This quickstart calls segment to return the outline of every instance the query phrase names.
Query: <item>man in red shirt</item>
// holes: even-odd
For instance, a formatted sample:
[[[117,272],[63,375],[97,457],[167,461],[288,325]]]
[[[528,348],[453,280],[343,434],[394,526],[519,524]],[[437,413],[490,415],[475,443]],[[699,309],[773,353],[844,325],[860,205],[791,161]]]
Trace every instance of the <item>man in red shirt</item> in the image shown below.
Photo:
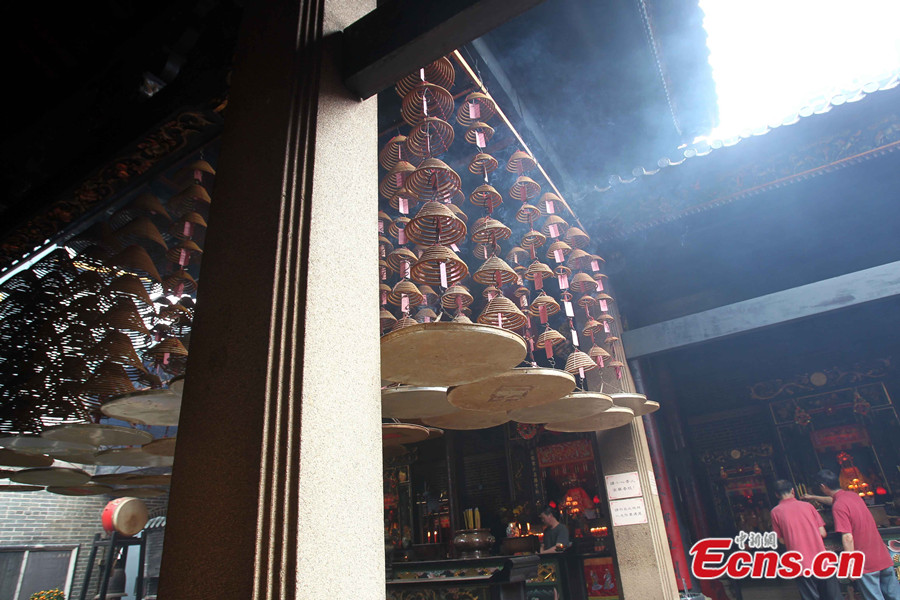
[[[785,480],[778,480],[775,484],[775,490],[781,501],[771,511],[770,515],[773,529],[788,551],[796,551],[802,555],[801,563],[804,570],[811,569],[813,560],[817,554],[825,550],[823,539],[826,535],[825,524],[820,514],[811,504],[796,499],[793,484]],[[796,579],[803,600],[843,600],[838,580],[834,577],[823,579],[801,576]]]
[[[864,554],[865,562],[862,577],[856,581],[856,588],[866,600],[900,600],[900,584],[894,571],[891,556],[877,529],[875,522],[867,506],[857,493],[840,489],[839,477],[829,470],[823,470],[816,474],[815,480],[832,504],[835,531],[841,532],[844,551],[858,550]]]

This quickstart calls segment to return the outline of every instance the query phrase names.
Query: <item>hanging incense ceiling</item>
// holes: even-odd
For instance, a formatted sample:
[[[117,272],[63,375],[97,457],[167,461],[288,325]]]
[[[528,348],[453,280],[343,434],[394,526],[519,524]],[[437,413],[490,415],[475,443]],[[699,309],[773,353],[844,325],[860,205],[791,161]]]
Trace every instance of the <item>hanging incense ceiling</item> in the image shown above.
[[[418,419],[434,427],[472,429],[492,427],[516,418],[527,423],[547,423],[561,431],[596,430],[625,424],[646,405],[630,396],[615,404],[608,393],[583,391],[589,370],[609,371],[610,391],[621,391],[624,362],[609,310],[612,299],[604,290],[603,258],[591,253],[591,241],[583,226],[512,129],[504,114],[457,53],[414,72],[395,86],[401,100],[397,121],[379,155],[382,173],[378,219],[381,268],[382,379],[394,383],[383,390],[383,416],[398,419]]]

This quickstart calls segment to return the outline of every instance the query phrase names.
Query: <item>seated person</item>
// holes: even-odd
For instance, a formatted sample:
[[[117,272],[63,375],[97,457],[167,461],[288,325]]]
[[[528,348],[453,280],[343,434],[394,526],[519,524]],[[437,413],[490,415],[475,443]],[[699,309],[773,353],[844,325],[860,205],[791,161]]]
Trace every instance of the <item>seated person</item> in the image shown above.
[[[542,548],[541,553],[546,553],[563,550],[569,546],[569,533],[567,527],[558,521],[553,508],[548,506],[543,509],[539,516],[541,521],[545,526],[542,542]],[[559,549],[556,546],[561,545]]]

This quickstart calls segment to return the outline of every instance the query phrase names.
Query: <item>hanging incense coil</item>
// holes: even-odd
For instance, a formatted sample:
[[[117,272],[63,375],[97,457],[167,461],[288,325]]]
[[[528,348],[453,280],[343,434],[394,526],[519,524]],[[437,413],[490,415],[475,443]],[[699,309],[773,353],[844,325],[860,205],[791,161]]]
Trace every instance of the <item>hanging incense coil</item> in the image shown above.
[[[574,248],[568,257],[567,264],[575,270],[585,270],[589,268],[591,259],[591,255],[580,248]]]
[[[109,219],[109,224],[118,229],[136,217],[143,216],[158,216],[167,221],[172,221],[172,217],[168,213],[156,195],[149,192],[144,192],[128,205],[115,212]]]
[[[166,290],[172,292],[174,295],[179,296],[184,293],[193,294],[197,288],[197,282],[189,273],[182,269],[169,275],[163,280],[163,284]]]
[[[598,304],[598,300],[594,297],[588,294],[584,294],[579,298],[578,303],[579,306],[588,310]]]
[[[471,237],[472,241],[483,244],[492,244],[501,240],[508,239],[511,235],[511,229],[501,222],[492,218],[485,218],[479,225],[474,228]]]
[[[518,150],[513,153],[508,161],[506,168],[508,172],[521,174],[535,168],[537,164],[533,157],[521,150]]]
[[[517,282],[518,276],[513,269],[510,268],[508,264],[497,256],[491,256],[473,275],[473,279],[479,283],[487,285],[495,285],[500,286]]]
[[[407,139],[407,137],[402,135],[397,135],[390,139],[384,147],[379,153],[379,163],[384,169],[388,171],[392,170],[399,161],[403,160],[404,150]]]
[[[592,274],[592,278],[597,282],[597,291],[603,291],[604,286],[603,281],[604,279],[608,279],[607,275],[603,273],[598,272]]]
[[[476,175],[484,176],[495,171],[499,167],[499,163],[494,157],[489,154],[481,152],[475,155],[469,163],[468,170],[472,173]]]
[[[380,325],[382,330],[388,329],[394,325],[397,321],[396,317],[386,309],[382,308],[380,311]]]
[[[558,241],[551,244],[548,248],[546,256],[548,259],[552,259],[559,263],[565,262],[565,258],[572,250],[570,246],[564,242]]]
[[[540,217],[540,211],[534,206],[524,202],[516,213],[516,220],[519,222],[529,224],[533,223],[536,219]]]
[[[169,200],[167,207],[169,213],[179,217],[188,212],[202,212],[208,209],[211,202],[211,198],[205,188],[197,184],[191,184]]]
[[[420,323],[433,322],[437,320],[437,314],[431,309],[426,307],[419,310],[413,318],[416,322]]]
[[[176,172],[175,178],[177,181],[198,182],[204,180],[204,175],[211,176],[215,176],[216,172],[210,163],[202,159],[193,162],[183,167]]]
[[[606,313],[602,313],[596,317],[597,321],[604,325],[604,331],[609,334],[609,326],[616,320],[610,314]]]
[[[530,314],[535,317],[540,317],[542,308],[548,317],[559,313],[561,309],[556,300],[542,291],[535,298],[531,303],[529,310]]]
[[[492,185],[484,184],[477,187],[469,196],[469,201],[475,206],[486,208],[490,211],[504,203],[501,195]]]
[[[123,274],[113,279],[106,289],[112,296],[124,296],[133,300],[142,302],[146,307],[153,308],[153,303],[146,289],[141,281],[137,276],[130,274]]]
[[[530,290],[526,287],[523,284],[515,290],[514,295],[515,297],[520,299],[524,297],[526,298],[530,298]]]
[[[456,119],[459,124],[464,127],[468,127],[473,123],[479,121],[487,121],[496,114],[497,108],[493,99],[489,96],[480,92],[471,92],[457,110]]]
[[[465,262],[459,258],[452,250],[445,246],[436,245],[427,249],[412,267],[411,272],[411,277],[414,282],[448,287],[464,279],[468,274],[468,268]],[[443,264],[443,277],[441,270]]]
[[[100,274],[94,271],[83,271],[68,284],[64,292],[64,296],[70,299],[75,299],[87,295],[94,295],[103,291],[105,286],[104,279]],[[4,299],[4,303],[10,301],[11,296]],[[141,284],[141,288],[146,295],[146,291]]]
[[[615,336],[610,335],[605,339],[604,343],[609,346],[611,346],[615,343],[620,341],[620,338]]]
[[[100,397],[107,397],[132,392],[134,391],[134,386],[131,381],[122,365],[110,362],[106,362],[97,367],[92,376],[87,379],[80,387],[81,392],[91,396]]]
[[[420,292],[423,296],[422,304],[426,304],[431,305],[438,304],[439,296],[430,285],[424,284],[418,286]]]
[[[408,177],[415,171],[415,167],[407,161],[399,161],[385,176],[379,184],[379,192],[382,197],[389,200],[394,196],[403,188]]]
[[[524,249],[518,246],[515,246],[507,253],[506,258],[507,261],[516,265],[521,265],[525,262],[530,259],[530,254]]]
[[[108,265],[114,267],[142,272],[155,281],[160,281],[161,278],[152,259],[144,248],[136,245],[133,245],[126,248],[121,252],[108,259]]]
[[[410,317],[406,316],[395,322],[391,329],[392,332],[411,326],[418,325],[418,321]]]
[[[410,307],[419,305],[423,297],[415,284],[407,280],[403,280],[396,284],[388,296],[388,301],[392,304],[398,306],[402,306],[402,302],[404,295],[408,300]]]
[[[485,147],[493,136],[495,132],[494,128],[483,122],[474,122],[467,127],[467,128],[464,138],[466,141],[481,148]]]
[[[537,197],[540,193],[541,188],[539,184],[527,176],[519,176],[516,181],[511,187],[509,193],[511,198],[525,203]]]
[[[593,336],[603,332],[603,324],[592,318],[589,318],[586,323],[582,331],[582,335],[593,338]]]
[[[437,202],[431,201],[424,205],[406,227],[406,234],[411,241],[424,246],[431,246],[437,244],[453,244],[463,239],[466,234],[466,225],[462,220],[455,216],[449,208]]]
[[[131,299],[121,298],[104,314],[104,321],[111,327],[117,330],[124,331],[132,331],[147,335],[149,335],[149,331]]]
[[[498,295],[489,301],[483,312],[478,318],[479,323],[500,327],[510,330],[519,330],[525,326],[527,319],[525,315],[518,309],[512,301],[502,295]]]
[[[609,353],[601,347],[595,344],[589,349],[588,355],[601,367],[605,366],[603,362],[612,356]]]
[[[389,228],[392,223],[392,218],[386,213],[382,211],[378,211],[377,219],[378,225],[378,232],[383,235],[387,233]]]
[[[543,245],[546,241],[546,237],[541,233],[533,229],[522,236],[521,246],[526,249],[535,249]]]
[[[149,358],[157,360],[164,360],[166,355],[181,357],[187,357],[188,352],[182,342],[173,337],[171,337],[161,341],[152,347],[145,351],[145,355]]]
[[[170,261],[184,267],[193,262],[199,262],[199,258],[203,251],[196,243],[190,240],[185,240],[175,245],[166,252],[166,258]]]
[[[541,230],[545,236],[553,238],[562,238],[568,230],[569,226],[567,222],[557,215],[550,215],[543,224]],[[555,230],[556,235],[553,234]]]
[[[407,139],[407,148],[415,155],[424,158],[431,158],[446,152],[453,143],[455,134],[452,125],[446,121],[435,117],[427,117],[414,126]]]
[[[461,181],[459,175],[441,160],[433,158],[428,158],[409,176],[406,182],[406,187],[420,199],[428,199],[440,202],[449,202],[461,188]]]
[[[575,375],[580,373],[580,369],[586,372],[597,368],[597,366],[586,353],[576,349],[568,357],[566,361],[565,370],[571,374]]]
[[[389,206],[403,214],[408,214],[419,202],[419,198],[404,185],[389,199]]]
[[[564,240],[571,246],[577,248],[585,248],[590,242],[590,237],[583,231],[577,227],[568,227],[566,231]]]
[[[482,296],[489,301],[490,300],[499,295],[502,295],[502,291],[497,287],[493,285],[488,285],[482,292]]]
[[[387,256],[386,261],[388,268],[394,272],[400,274],[402,278],[407,276],[403,269],[403,263],[408,263],[410,268],[417,262],[418,258],[412,251],[405,247],[401,247],[396,249]]]
[[[554,273],[557,278],[566,278],[566,281],[572,274],[572,270],[564,265],[559,265],[554,268]],[[563,286],[562,283],[560,285],[563,289],[568,286]]]
[[[461,309],[471,305],[474,301],[473,297],[463,285],[453,285],[445,292],[441,299],[441,306],[446,309],[450,310],[455,309]]]
[[[456,216],[465,223],[469,222],[468,221],[468,216],[460,207],[455,204],[446,204],[447,208]]]
[[[199,229],[207,229],[207,223],[201,214],[195,212],[187,212],[169,226],[169,233],[176,238],[180,240],[185,240],[190,239],[196,235]]]
[[[105,274],[108,270],[109,262],[114,255],[105,249],[97,245],[93,245],[87,247],[76,256],[73,262],[80,268],[85,268],[95,270]],[[6,282],[7,287],[11,282],[11,280]],[[28,273],[34,278],[32,273]]]
[[[379,257],[385,258],[394,251],[394,247],[392,243],[384,236],[380,235],[378,238],[379,252]]]
[[[136,244],[145,241],[152,242],[165,249],[166,243],[156,226],[148,217],[138,217],[125,225],[114,233],[117,238],[126,246]]]
[[[602,302],[607,302],[605,303],[613,302],[614,298],[607,294],[602,292],[596,294],[595,298],[598,304]],[[603,312],[607,312],[605,309]],[[602,310],[602,304],[601,307]]]
[[[555,329],[547,329],[537,337],[537,346],[541,349],[546,351],[546,345],[548,341],[551,345],[551,347],[557,347],[566,343],[566,338]]]
[[[454,111],[454,102],[453,95],[446,89],[436,84],[425,82],[421,82],[403,96],[401,111],[402,118],[408,125],[414,125],[428,117],[437,117],[443,120],[448,120]]]
[[[596,291],[597,287],[596,281],[589,275],[585,273],[576,273],[570,281],[570,288],[581,293],[588,293]]]
[[[405,229],[410,220],[408,217],[401,217],[396,218],[392,223],[389,228],[388,232],[391,236],[400,241],[400,231]],[[404,237],[403,243],[406,243],[405,232]]]
[[[477,259],[486,260],[492,256],[497,255],[500,249],[499,244],[477,244],[473,250],[473,254]]]
[[[406,76],[395,84],[395,89],[398,95],[402,97],[406,96],[409,92],[424,81],[437,85],[448,90],[452,88],[455,78],[455,71],[453,66],[448,58],[443,57]]]
[[[559,213],[570,212],[568,205],[565,201],[553,192],[548,192],[543,194],[537,205],[542,214],[547,215],[555,214]]]
[[[553,277],[553,272],[548,265],[536,260],[537,261],[532,262],[526,271],[524,278],[530,281],[534,281],[539,275],[542,280]]]

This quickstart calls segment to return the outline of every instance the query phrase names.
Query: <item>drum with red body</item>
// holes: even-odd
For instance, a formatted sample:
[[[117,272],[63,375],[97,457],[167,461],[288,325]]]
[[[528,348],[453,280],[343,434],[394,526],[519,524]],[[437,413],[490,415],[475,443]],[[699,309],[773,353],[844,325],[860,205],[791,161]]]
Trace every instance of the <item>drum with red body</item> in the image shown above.
[[[141,531],[146,524],[149,518],[148,510],[144,502],[137,498],[124,497],[113,500],[107,504],[101,514],[101,519],[104,530],[108,533],[115,531],[123,535],[132,536]]]

